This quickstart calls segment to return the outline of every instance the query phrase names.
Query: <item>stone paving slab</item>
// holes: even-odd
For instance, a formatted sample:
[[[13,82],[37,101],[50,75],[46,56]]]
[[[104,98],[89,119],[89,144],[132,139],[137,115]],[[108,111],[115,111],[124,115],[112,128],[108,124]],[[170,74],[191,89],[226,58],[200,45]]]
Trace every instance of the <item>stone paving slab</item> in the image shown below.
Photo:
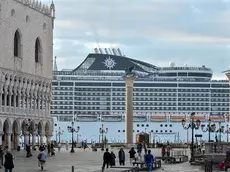
[[[102,163],[103,152],[101,151],[93,152],[90,150],[86,150],[86,151],[78,149],[75,153],[68,153],[70,152],[63,149],[60,153],[56,152],[56,156],[47,158],[47,162],[45,166],[44,167],[44,172],[72,172],[70,167],[74,166],[75,169],[74,172],[90,172],[101,171]],[[17,152],[13,151],[12,153],[15,157],[14,162],[15,165],[14,172],[41,172],[40,168],[38,167],[38,163],[37,158],[38,152],[32,152],[33,156],[29,158],[25,157],[26,153],[23,151]],[[168,172],[204,172],[204,170],[202,170],[200,166],[191,166],[187,161],[186,163],[174,164],[166,164],[162,163],[162,167],[161,169],[153,170],[157,172],[163,171]],[[127,152],[126,155],[126,166],[129,166],[129,157]],[[160,152],[160,150],[153,149],[154,153],[157,157],[158,156]],[[118,149],[113,149],[114,152],[117,157],[118,153]],[[109,170],[105,170],[105,172],[108,171]],[[124,151],[128,152],[128,150]],[[115,163],[118,164],[118,162]]]

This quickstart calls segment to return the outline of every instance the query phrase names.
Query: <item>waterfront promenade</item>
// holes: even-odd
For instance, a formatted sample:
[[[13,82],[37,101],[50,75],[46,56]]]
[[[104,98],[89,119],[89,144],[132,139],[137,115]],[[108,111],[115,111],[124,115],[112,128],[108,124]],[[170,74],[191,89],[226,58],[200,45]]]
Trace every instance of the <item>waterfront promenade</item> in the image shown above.
[[[72,154],[68,152],[63,148],[59,154],[56,150],[56,156],[54,157],[48,157],[47,162],[44,168],[44,172],[71,172],[71,168],[72,164],[75,168],[75,172],[91,172],[98,171],[101,169],[103,152],[102,151],[92,152],[92,151],[87,149],[87,150],[76,149],[76,152]],[[21,152],[11,151],[15,158],[14,161],[15,166],[14,171],[19,172],[39,172],[41,171],[39,167],[38,168],[37,158],[38,152],[36,151],[32,151],[33,157],[29,158],[26,158],[25,155],[26,154],[23,149]],[[158,172],[162,171],[169,172],[204,172],[204,170],[200,170],[200,166],[190,166],[189,163],[175,164],[166,164],[162,163],[162,169],[156,170],[154,171]],[[129,166],[129,161],[128,150],[124,150],[126,151],[126,165]],[[160,149],[154,149],[152,150],[156,156],[160,155]],[[116,156],[117,156],[118,149],[112,149],[112,152],[113,150]]]

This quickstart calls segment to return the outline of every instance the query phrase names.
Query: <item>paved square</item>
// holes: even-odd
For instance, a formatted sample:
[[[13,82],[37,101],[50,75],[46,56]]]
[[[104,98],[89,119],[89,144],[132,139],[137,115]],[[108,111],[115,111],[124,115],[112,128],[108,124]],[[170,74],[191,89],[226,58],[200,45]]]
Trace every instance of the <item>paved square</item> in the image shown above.
[[[91,152],[93,151],[87,149],[86,151],[80,149],[76,150],[76,152],[72,154],[67,151],[63,148],[59,154],[56,150],[56,156],[52,157],[48,157],[46,165],[44,167],[44,171],[47,172],[72,172],[71,170],[71,166],[74,166],[75,168],[74,172],[92,172],[100,170],[102,166],[102,162],[103,152],[99,150],[98,152]],[[32,152],[33,156],[34,157],[26,158],[26,154],[24,150],[23,150],[19,152],[14,151],[11,153],[15,156],[14,163],[15,165],[14,172],[39,172],[41,171],[38,165],[37,159],[38,151],[34,151]],[[189,163],[175,164],[166,164],[162,163],[162,169],[156,170],[154,171],[158,172],[162,171],[169,172],[204,172],[204,170],[200,170],[200,166],[190,166]],[[156,156],[160,156],[160,149],[155,149],[153,150],[152,150]],[[126,155],[126,166],[129,166],[129,157],[127,152]],[[113,149],[114,152],[117,157],[118,151],[118,149]],[[116,158],[116,164],[118,164],[118,158]],[[128,152],[128,150],[124,151]]]

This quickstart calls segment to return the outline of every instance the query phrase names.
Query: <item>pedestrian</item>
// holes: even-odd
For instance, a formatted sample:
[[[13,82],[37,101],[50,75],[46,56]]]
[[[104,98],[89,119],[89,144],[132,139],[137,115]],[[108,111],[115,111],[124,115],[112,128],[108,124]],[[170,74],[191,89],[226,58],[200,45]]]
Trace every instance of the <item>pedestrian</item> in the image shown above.
[[[9,152],[8,147],[7,145],[6,149],[5,160],[4,164],[5,170],[5,172],[12,172],[12,171],[14,167],[13,159],[13,155]]]
[[[123,165],[124,167],[125,163],[125,153],[123,149],[124,148],[120,148],[119,152],[118,153],[119,161],[120,165]]]
[[[166,153],[166,149],[164,145],[162,147],[161,154],[162,152],[162,157],[164,157]]]
[[[142,144],[140,142],[137,146],[137,149],[138,155],[140,158],[141,159],[142,148]]]
[[[58,144],[58,152],[60,152],[62,146],[60,142]]]
[[[4,153],[2,148],[2,144],[0,147],[0,168],[2,168],[3,164],[3,157]]]
[[[46,163],[46,155],[43,149],[41,149],[41,150],[37,158],[38,158],[38,166],[40,167],[41,165],[41,170],[45,169],[44,168],[44,164]]]
[[[45,144],[41,144],[39,148],[39,151],[43,150],[44,151],[46,149],[44,145]]]
[[[111,152],[111,160],[110,165],[111,167],[116,165],[115,161],[116,157],[114,153],[113,152],[112,150]]]
[[[103,162],[102,171],[104,171],[105,167],[106,165],[108,169],[111,161],[111,154],[109,152],[108,148],[106,148],[106,151],[103,156]]]
[[[47,155],[50,156],[51,154],[51,145],[52,144],[48,143],[47,148]]]
[[[148,154],[145,155],[145,161],[147,169],[147,172],[151,172],[152,170],[152,166],[154,158],[155,157],[151,154],[151,150],[148,150]]]
[[[167,156],[168,157],[170,157],[171,146],[168,144],[166,148]]]
[[[26,157],[28,158],[32,156],[30,145],[26,144],[26,153],[27,151]]]
[[[134,162],[136,152],[135,151],[133,146],[129,152],[130,156],[130,163],[132,167],[133,165],[133,160]]]
[[[51,152],[51,156],[55,156],[55,152],[54,145],[52,142],[50,146]]]

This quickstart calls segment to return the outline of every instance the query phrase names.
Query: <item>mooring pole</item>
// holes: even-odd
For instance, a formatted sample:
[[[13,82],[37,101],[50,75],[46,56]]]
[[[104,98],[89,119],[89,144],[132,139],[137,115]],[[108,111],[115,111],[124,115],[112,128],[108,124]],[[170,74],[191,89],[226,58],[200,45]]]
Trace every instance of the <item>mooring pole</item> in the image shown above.
[[[72,172],[74,172],[74,166],[72,166]]]

